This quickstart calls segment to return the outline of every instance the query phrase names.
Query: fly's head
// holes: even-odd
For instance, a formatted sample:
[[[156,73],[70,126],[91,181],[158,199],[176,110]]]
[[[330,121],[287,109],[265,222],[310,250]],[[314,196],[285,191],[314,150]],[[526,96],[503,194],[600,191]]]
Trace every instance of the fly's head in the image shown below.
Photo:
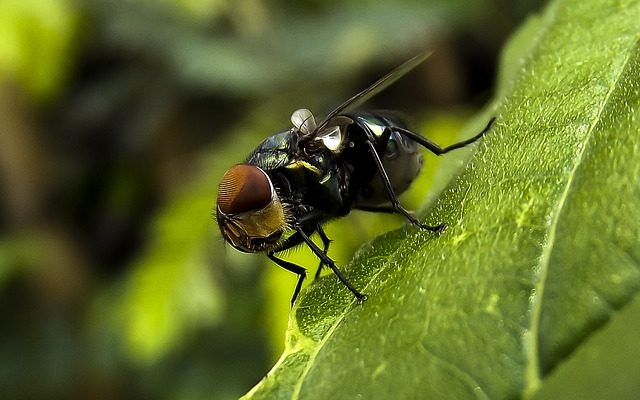
[[[282,239],[285,232],[288,228],[287,207],[281,202],[269,177],[263,170],[256,166],[244,164],[238,164],[227,170],[222,179],[219,186],[216,211],[216,218],[224,239],[237,249],[244,252],[263,252],[275,249]]]

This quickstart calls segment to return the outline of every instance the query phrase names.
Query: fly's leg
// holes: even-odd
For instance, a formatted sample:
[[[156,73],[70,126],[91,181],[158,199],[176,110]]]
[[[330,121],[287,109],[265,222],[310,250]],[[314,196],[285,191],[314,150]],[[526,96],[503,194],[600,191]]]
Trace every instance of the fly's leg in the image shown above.
[[[493,117],[482,131],[471,138],[468,139],[443,148],[430,140],[422,136],[403,128],[397,127],[393,127],[390,129],[407,137],[423,146],[436,155],[441,155],[457,149],[462,148],[476,141],[489,131],[496,118]]]
[[[267,253],[267,257],[277,264],[279,266],[285,269],[298,275],[299,276],[293,295],[291,299],[291,307],[293,307],[301,289],[302,284],[306,276],[306,269],[300,266],[279,258],[275,256],[273,252]]]
[[[297,222],[300,226],[304,226],[306,235],[310,237],[315,232],[317,231],[323,243],[323,253],[327,255],[331,241],[326,234],[320,224],[315,223],[311,225],[307,225],[308,222],[316,219],[319,213],[312,211],[306,213],[303,217],[299,218]],[[285,250],[293,247],[303,242],[304,241],[299,232],[296,232],[287,238],[274,252]],[[314,277],[314,280],[319,278],[324,264],[321,259]]]
[[[381,177],[387,193],[391,202],[391,206],[394,211],[404,216],[414,225],[426,230],[438,233],[444,229],[446,225],[442,224],[434,226],[424,224],[416,219],[411,213],[401,206],[401,205],[380,158],[375,146],[375,141],[373,133],[364,122],[361,125],[367,134],[368,139],[366,141],[367,144],[372,157],[376,165],[377,170]],[[388,136],[390,133],[385,132]]]
[[[323,252],[326,256],[327,255],[331,241],[327,236],[323,229],[319,224],[317,228],[318,229],[316,229],[323,243]],[[319,278],[320,275],[324,264],[322,260],[321,259],[317,270],[315,274],[314,280]]]
[[[353,293],[359,303],[361,303],[366,300],[367,296],[359,292],[346,278],[338,268],[333,260],[324,253],[310,238],[304,231],[300,225],[295,225],[294,228],[300,235],[304,241],[318,258],[334,272],[342,283]]]
[[[266,255],[270,259],[278,265],[283,268],[298,275],[298,279],[293,295],[291,299],[291,307],[293,307],[301,289],[303,281],[306,277],[306,269],[300,266],[279,258],[274,255],[272,251]]]

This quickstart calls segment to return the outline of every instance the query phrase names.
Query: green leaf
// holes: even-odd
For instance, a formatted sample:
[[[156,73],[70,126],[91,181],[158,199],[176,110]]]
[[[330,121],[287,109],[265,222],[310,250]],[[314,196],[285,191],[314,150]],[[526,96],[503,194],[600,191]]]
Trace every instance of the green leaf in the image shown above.
[[[534,397],[535,400],[552,399],[575,400],[606,399],[628,399],[637,398],[640,391],[640,380],[637,375],[640,370],[640,347],[637,343],[640,336],[640,297],[636,296],[633,301],[612,317],[610,322],[586,341],[567,362],[559,366],[550,376]]]
[[[448,222],[448,229],[439,236],[410,227],[388,233],[362,248],[344,271],[353,284],[368,294],[370,299],[360,306],[334,276],[327,276],[305,290],[291,316],[285,352],[271,372],[245,398],[370,398],[513,398],[573,391],[597,368],[580,360],[618,340],[638,351],[637,314],[633,301],[640,290],[640,12],[638,1],[590,1],[569,0],[552,2],[542,14],[529,22],[504,53],[499,96],[494,108],[497,122],[463,170],[434,203],[422,220],[432,224]],[[599,371],[603,394],[614,393],[633,398],[640,396],[637,385],[627,382],[628,391],[607,390],[606,384],[618,376],[634,377],[624,369],[639,362],[616,363],[603,355],[594,360],[610,363]],[[612,326],[624,318],[635,319],[635,325]],[[626,356],[618,348],[610,358]]]

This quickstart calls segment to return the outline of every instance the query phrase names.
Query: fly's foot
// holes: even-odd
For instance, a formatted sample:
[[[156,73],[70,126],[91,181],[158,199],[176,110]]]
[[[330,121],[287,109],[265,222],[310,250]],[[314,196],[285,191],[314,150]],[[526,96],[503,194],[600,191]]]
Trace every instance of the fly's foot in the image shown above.
[[[362,304],[364,302],[368,299],[368,296],[365,294],[358,293],[360,294],[356,295],[357,301],[358,304]]]
[[[415,220],[416,221],[412,221],[412,223],[422,229],[426,230],[439,234],[445,230],[447,226],[445,223],[434,226],[428,225]]]
[[[445,223],[443,223],[433,227],[433,232],[437,234],[441,234],[447,227],[447,224]]]

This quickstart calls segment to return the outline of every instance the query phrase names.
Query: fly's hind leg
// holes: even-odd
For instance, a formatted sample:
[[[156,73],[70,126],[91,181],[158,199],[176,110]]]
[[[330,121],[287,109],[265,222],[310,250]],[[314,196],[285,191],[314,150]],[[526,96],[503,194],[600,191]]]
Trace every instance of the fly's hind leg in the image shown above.
[[[393,130],[418,143],[436,155],[441,155],[466,146],[475,142],[487,133],[490,129],[496,118],[492,118],[481,132],[470,138],[443,148],[430,140],[422,136],[403,128],[397,127],[390,128]]]
[[[366,142],[370,153],[376,165],[377,170],[381,177],[386,191],[389,197],[391,203],[391,207],[395,212],[403,215],[414,225],[426,230],[439,233],[447,226],[444,224],[433,226],[425,224],[416,219],[412,214],[401,205],[380,158],[375,146],[375,136],[363,119],[361,125],[364,129],[368,138]],[[391,133],[389,129],[388,129],[382,134],[388,137]]]

